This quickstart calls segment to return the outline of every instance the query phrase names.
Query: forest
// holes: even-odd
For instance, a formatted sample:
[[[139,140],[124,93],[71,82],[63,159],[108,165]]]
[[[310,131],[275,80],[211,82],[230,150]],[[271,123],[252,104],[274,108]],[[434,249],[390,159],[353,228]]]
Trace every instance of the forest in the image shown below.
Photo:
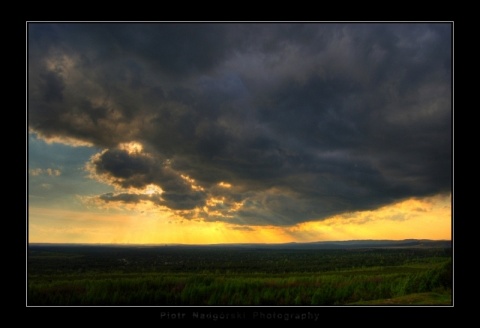
[[[244,247],[178,246],[29,245],[27,257],[27,306],[34,306],[268,306],[325,306],[388,305],[452,305],[453,273],[452,249],[447,247],[417,247],[383,248],[379,247],[339,249],[311,249]]]

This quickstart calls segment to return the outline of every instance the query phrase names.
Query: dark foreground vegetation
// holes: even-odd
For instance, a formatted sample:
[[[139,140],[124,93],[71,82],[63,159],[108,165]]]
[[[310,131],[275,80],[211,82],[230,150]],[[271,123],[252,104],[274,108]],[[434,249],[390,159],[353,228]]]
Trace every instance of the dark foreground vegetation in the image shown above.
[[[452,305],[452,248],[365,248],[341,249],[305,249],[238,247],[153,246],[149,247],[129,246],[29,245],[28,254],[27,291],[27,305],[115,305],[196,305],[236,305],[245,306],[266,305],[270,306],[365,305]]]

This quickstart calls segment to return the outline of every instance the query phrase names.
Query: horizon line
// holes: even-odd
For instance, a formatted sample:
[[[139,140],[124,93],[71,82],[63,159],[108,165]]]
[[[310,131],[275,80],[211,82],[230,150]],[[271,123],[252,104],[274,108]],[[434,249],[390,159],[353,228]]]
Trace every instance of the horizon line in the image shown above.
[[[335,240],[318,241],[300,242],[281,242],[277,243],[259,242],[253,242],[209,243],[129,243],[99,242],[95,243],[83,242],[27,242],[28,245],[40,245],[38,244],[47,245],[99,245],[138,246],[204,246],[227,245],[274,245],[303,244],[318,244],[322,243],[351,242],[394,242],[417,241],[451,242],[454,240],[450,239],[438,239],[416,238],[406,238],[404,239],[357,239]]]

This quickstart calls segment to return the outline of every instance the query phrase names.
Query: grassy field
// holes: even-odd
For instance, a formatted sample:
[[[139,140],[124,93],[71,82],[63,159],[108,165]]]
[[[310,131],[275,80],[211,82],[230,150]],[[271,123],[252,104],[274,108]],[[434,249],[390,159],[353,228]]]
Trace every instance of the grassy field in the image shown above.
[[[279,306],[406,305],[452,305],[452,268],[451,249],[370,249],[348,250],[314,250],[219,248],[197,247],[146,247],[30,246],[28,260],[28,284],[27,305],[170,305],[181,306],[185,305],[252,306],[258,305]]]
[[[451,293],[444,291],[440,291],[436,292],[414,293],[402,296],[391,298],[374,300],[366,301],[358,301],[349,305],[376,305],[380,306],[389,305],[432,305],[432,306],[439,305],[452,305],[452,297]]]

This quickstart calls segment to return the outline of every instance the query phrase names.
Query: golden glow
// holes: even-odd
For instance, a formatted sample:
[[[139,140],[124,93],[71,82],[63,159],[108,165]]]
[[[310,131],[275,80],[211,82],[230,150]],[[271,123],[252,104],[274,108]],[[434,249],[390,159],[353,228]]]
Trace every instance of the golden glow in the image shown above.
[[[66,145],[73,147],[91,147],[95,146],[92,143],[66,136],[46,136],[42,134],[30,129],[30,131],[28,132],[35,134],[37,138],[43,141],[48,144],[58,143]]]
[[[144,194],[151,196],[157,194],[162,194],[163,192],[163,190],[161,188],[154,184],[150,184],[146,186],[142,192]]]
[[[239,210],[243,205],[243,202],[234,202],[231,207],[232,208],[228,209],[228,212],[235,212]]]
[[[196,184],[196,181],[192,178],[186,175],[182,174],[181,173],[181,178],[182,178],[189,183],[192,189],[192,190],[199,191],[203,191],[206,190],[202,187]]]
[[[218,210],[212,209],[210,207],[214,208],[218,205],[223,205],[224,203],[225,197],[220,197],[214,198],[216,197],[212,197],[206,200],[206,206],[203,207],[203,211],[210,216],[224,217],[228,217]],[[201,217],[201,216],[202,215],[198,216]]]
[[[225,188],[230,188],[233,186],[229,183],[223,182],[218,183],[219,186]]]
[[[325,220],[299,224],[287,227],[234,225],[224,222],[211,222],[200,219],[202,208],[187,212],[198,219],[187,220],[181,216],[181,211],[174,212],[166,208],[160,208],[151,202],[142,202],[135,204],[122,204],[112,202],[102,209],[97,206],[100,202],[85,212],[55,209],[29,208],[29,242],[96,243],[166,244],[171,243],[200,244],[223,243],[271,243],[366,239],[450,239],[452,230],[451,195],[439,195],[433,197],[418,199],[410,199],[370,211],[362,211],[333,216]],[[221,198],[209,199],[210,204],[224,202]]]
[[[119,144],[118,148],[127,152],[128,154],[133,155],[142,153],[143,149],[143,145],[137,142],[129,142],[127,143],[123,143]]]
[[[210,197],[206,202],[207,206],[216,206],[218,204],[223,204],[225,199],[225,197],[220,197],[214,198],[216,197]]]
[[[334,216],[326,220],[300,224],[290,228],[292,236],[303,239],[307,241],[324,240],[383,239],[396,239],[396,240],[413,238],[422,239],[451,239],[452,226],[451,209],[451,196],[440,195],[432,197],[419,199],[412,198],[371,211],[362,211]]]
[[[174,243],[197,244],[226,243],[257,242],[268,240],[275,242],[285,242],[287,237],[281,229],[272,227],[259,228],[255,227],[246,229],[221,222],[209,222],[194,220],[185,220],[165,212],[125,214],[81,212],[53,209],[31,208],[29,223],[29,242],[74,243],[115,243],[138,244],[165,244]]]

